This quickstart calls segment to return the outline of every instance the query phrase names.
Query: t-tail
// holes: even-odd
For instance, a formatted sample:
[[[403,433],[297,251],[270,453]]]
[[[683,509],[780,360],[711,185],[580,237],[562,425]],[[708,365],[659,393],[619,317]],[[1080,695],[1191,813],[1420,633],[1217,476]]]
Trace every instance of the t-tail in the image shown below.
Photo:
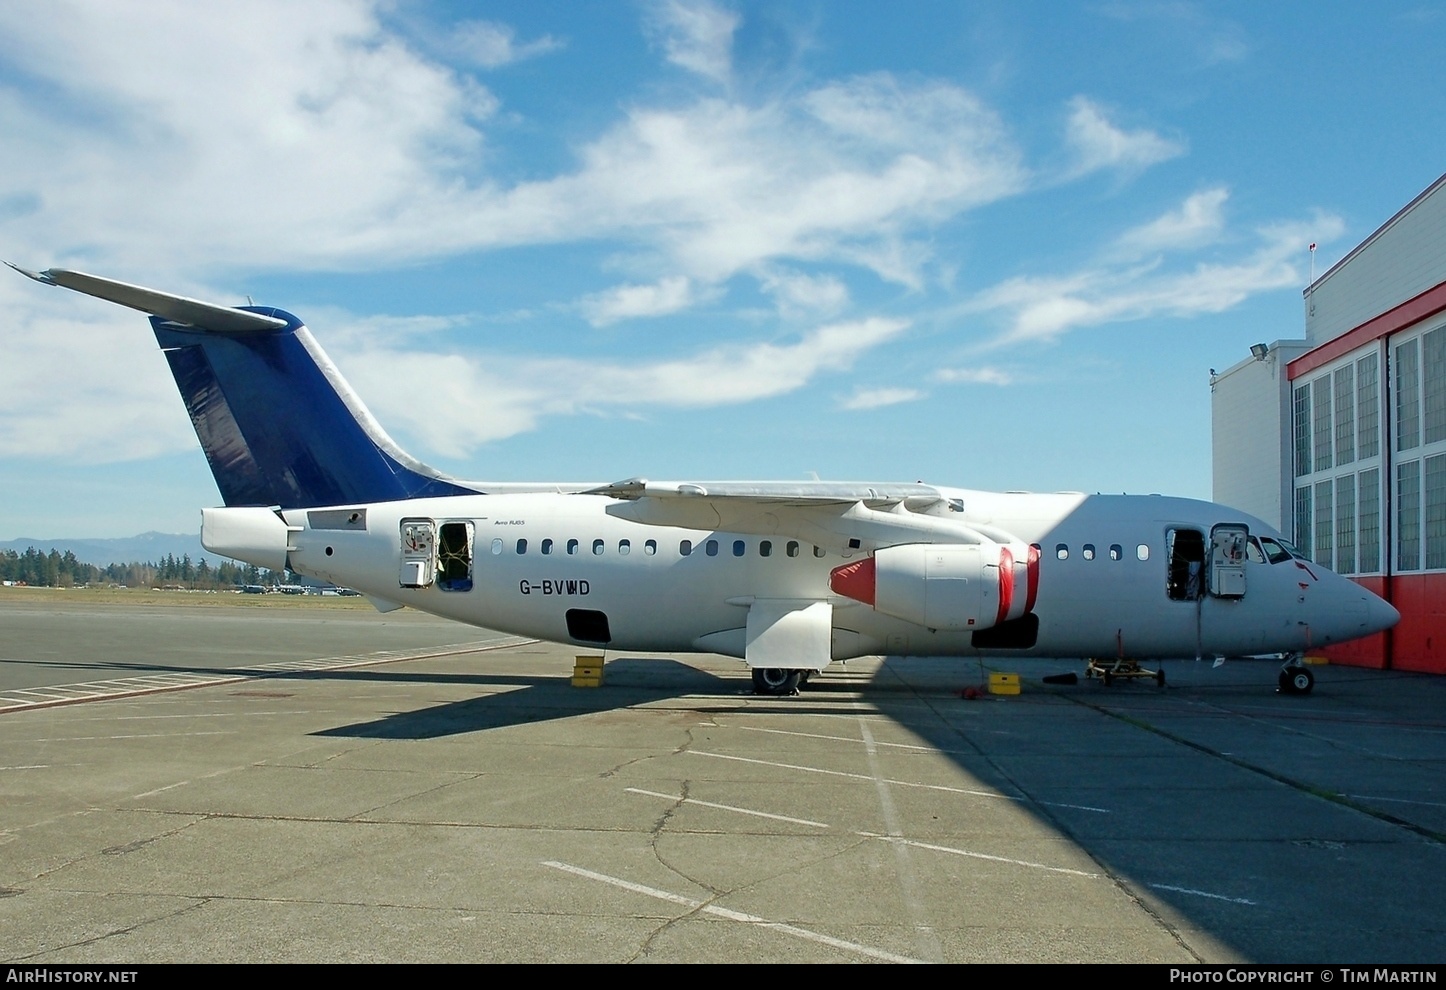
[[[61,268],[35,273],[10,265],[35,280],[64,287],[149,313],[156,338],[166,357],[226,506],[272,506],[289,508],[377,502],[477,492],[407,455],[385,433],[299,319],[280,309],[252,306],[228,308]]]

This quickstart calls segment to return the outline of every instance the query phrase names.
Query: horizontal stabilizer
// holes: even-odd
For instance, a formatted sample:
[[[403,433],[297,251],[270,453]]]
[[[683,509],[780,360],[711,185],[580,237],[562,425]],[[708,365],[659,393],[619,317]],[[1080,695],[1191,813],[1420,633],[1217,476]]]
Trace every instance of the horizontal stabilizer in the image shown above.
[[[67,288],[181,324],[222,333],[254,333],[282,330],[288,325],[286,320],[180,296],[169,294],[119,281],[63,269],[51,269],[41,272],[33,272],[7,262],[10,267],[34,280]]]

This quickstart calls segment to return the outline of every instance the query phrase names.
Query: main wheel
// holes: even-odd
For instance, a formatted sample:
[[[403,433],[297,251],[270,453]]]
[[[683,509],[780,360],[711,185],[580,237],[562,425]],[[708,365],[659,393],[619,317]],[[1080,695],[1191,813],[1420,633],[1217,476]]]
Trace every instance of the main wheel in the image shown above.
[[[762,695],[780,696],[793,695],[797,690],[800,678],[800,671],[795,669],[773,668],[759,668],[752,668],[752,677],[755,693]]]
[[[1165,672],[1163,667],[1156,672],[1155,677],[1158,687],[1164,687],[1166,679]]]

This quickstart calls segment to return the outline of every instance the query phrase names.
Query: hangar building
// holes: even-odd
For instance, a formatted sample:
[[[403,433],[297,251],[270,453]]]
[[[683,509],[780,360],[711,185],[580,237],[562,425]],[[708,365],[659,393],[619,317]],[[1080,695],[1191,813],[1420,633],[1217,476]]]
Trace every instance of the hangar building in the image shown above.
[[[1403,616],[1396,629],[1324,651],[1335,661],[1374,667],[1446,673],[1446,178],[1445,174],[1305,289],[1305,338],[1253,345],[1250,357],[1211,377],[1214,498],[1276,524],[1304,555],[1358,581],[1396,606]]]

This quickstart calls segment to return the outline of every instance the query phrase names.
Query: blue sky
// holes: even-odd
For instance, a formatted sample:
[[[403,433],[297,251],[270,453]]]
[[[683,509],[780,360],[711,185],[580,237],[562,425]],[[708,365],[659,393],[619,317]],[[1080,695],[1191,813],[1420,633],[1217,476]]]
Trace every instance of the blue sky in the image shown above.
[[[914,480],[976,488],[1210,494],[1209,368],[1233,365],[1253,342],[1300,336],[1311,241],[1321,273],[1446,170],[1446,91],[1439,68],[1446,18],[1429,4],[681,2],[428,4],[358,0],[229,4],[73,2],[0,7],[0,257],[31,268],[69,267],[220,302],[275,304],[302,316],[391,434],[413,454],[459,477],[490,480],[757,479]],[[3,273],[0,294],[0,539],[196,531],[200,507],[220,501],[148,326],[137,314]]]

